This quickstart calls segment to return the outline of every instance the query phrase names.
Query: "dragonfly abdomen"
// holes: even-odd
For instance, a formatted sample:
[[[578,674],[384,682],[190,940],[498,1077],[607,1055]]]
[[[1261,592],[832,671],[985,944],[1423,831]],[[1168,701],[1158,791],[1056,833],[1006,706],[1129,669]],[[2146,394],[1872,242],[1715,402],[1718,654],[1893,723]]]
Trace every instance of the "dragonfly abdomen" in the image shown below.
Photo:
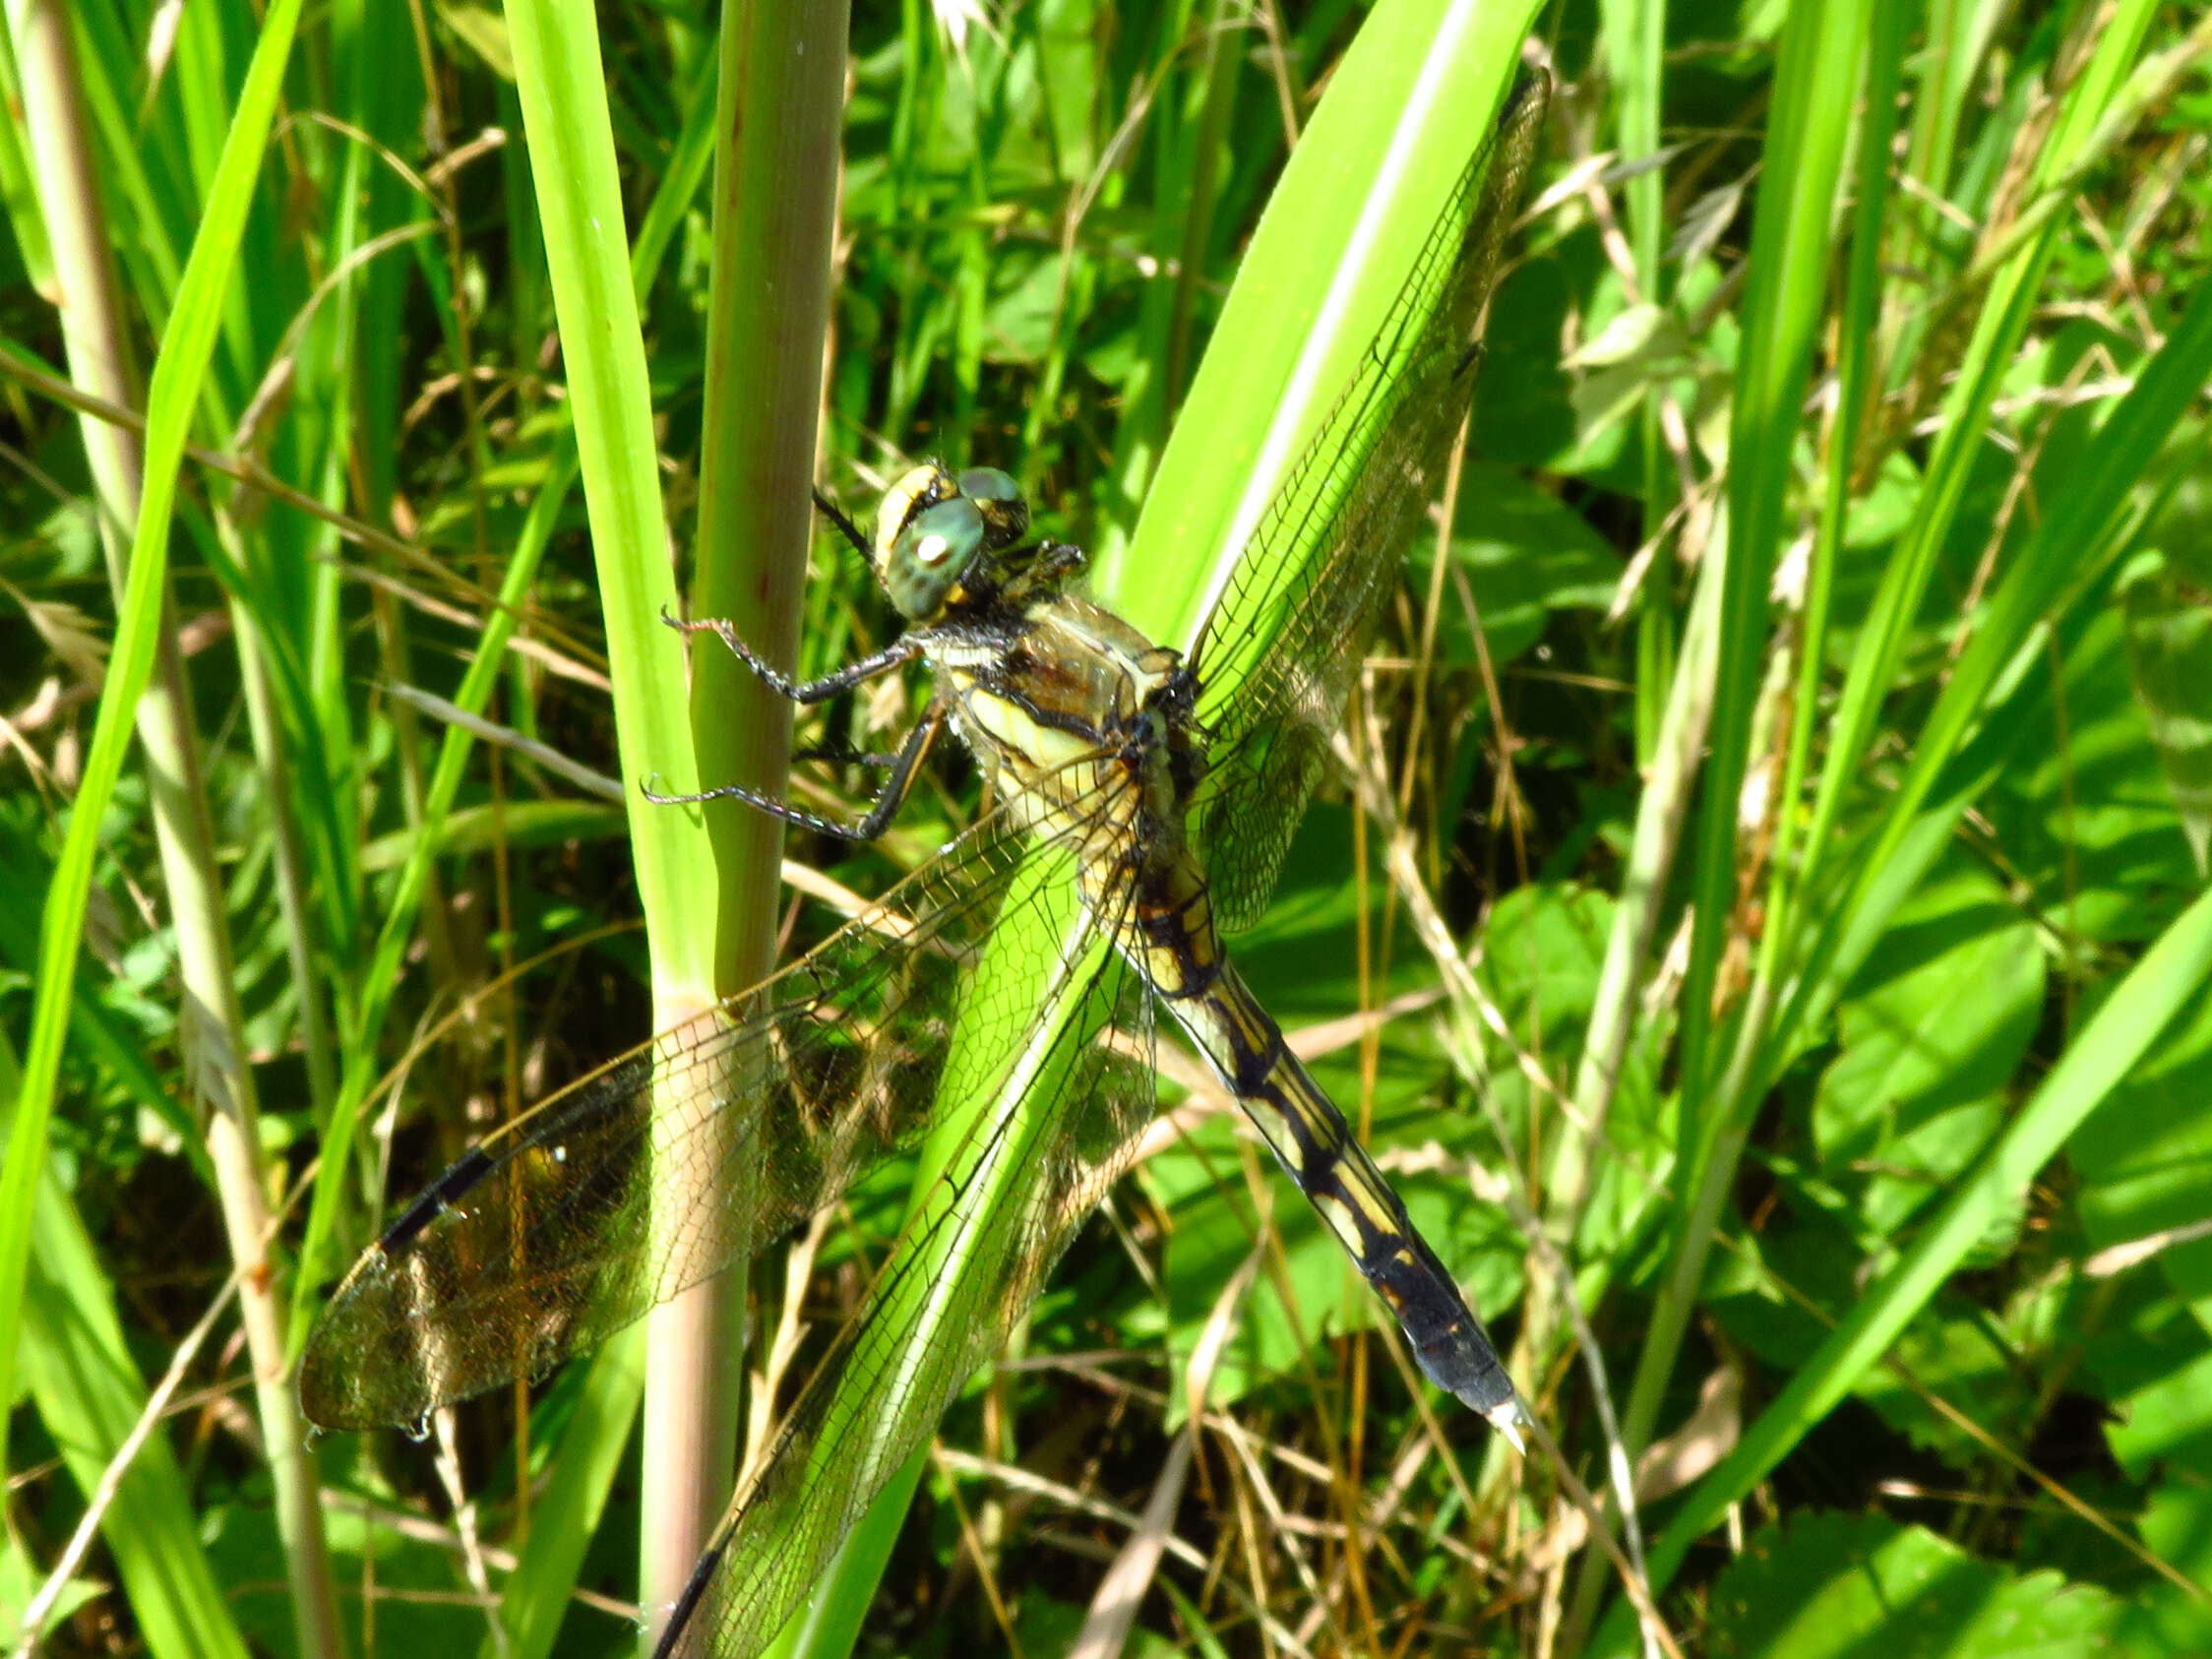
[[[1517,1445],[1522,1406],[1491,1341],[1451,1277],[1411,1224],[1403,1204],[1326,1095],[1288,1049],[1279,1028],[1226,960],[1217,958],[1217,974],[1206,995],[1167,1004],[1290,1175],[1399,1321],[1425,1374],[1440,1386],[1479,1412]]]
[[[1209,891],[1202,876],[1177,842],[1165,855],[1152,857],[1135,882],[1129,904],[1130,918],[1140,947],[1142,971],[1154,991],[1172,1005],[1206,996],[1216,985],[1226,965],[1212,917]],[[1094,909],[1111,915],[1111,895],[1091,895]],[[1167,830],[1166,825],[1148,826],[1155,835]]]

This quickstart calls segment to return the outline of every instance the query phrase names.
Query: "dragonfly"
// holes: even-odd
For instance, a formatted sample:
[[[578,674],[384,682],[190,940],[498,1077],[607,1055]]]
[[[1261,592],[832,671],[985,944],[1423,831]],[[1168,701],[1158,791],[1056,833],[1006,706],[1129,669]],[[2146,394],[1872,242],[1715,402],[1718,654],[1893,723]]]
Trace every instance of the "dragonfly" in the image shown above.
[[[935,690],[861,819],[846,823],[736,785],[664,800],[738,799],[795,826],[858,841],[883,834],[947,727],[971,751],[996,803],[950,845],[782,971],[555,1094],[467,1153],[396,1218],[335,1292],[304,1349],[299,1385],[306,1417],[327,1429],[401,1425],[517,1377],[534,1378],[802,1224],[886,1161],[920,1148],[958,1101],[981,1101],[912,1208],[900,1240],[738,1491],[666,1625],[657,1653],[751,1659],[793,1613],[850,1528],[1026,1313],[1065,1247],[1127,1167],[1155,1107],[1154,1039],[1162,1012],[1205,1061],[1402,1327],[1421,1370],[1514,1444],[1529,1415],[1482,1323],[1377,1166],[1240,976],[1221,940],[1259,920],[1326,755],[1400,555],[1440,491],[1471,397],[1480,324],[1548,104],[1549,78],[1522,81],[1451,193],[1360,365],[1263,513],[1189,653],[1159,645],[1081,590],[1082,551],[1031,531],[1027,503],[1007,472],[923,463],[892,484],[868,534],[818,492],[817,505],[874,571],[906,626],[889,647],[817,681],[786,678],[723,621],[669,619],[700,645],[724,647],[794,705],[820,704],[919,659]],[[1294,551],[1307,551],[1275,643],[1231,692],[1209,697],[1208,665],[1236,648],[1230,623]],[[671,1216],[658,1191],[695,1195]]]

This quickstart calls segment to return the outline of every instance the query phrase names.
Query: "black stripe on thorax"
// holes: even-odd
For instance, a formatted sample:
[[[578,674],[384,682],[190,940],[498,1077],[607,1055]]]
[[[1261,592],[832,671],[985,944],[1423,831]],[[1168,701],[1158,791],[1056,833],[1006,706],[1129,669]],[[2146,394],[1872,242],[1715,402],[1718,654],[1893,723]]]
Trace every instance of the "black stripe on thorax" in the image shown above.
[[[1088,740],[1101,750],[1112,747],[1116,739],[1074,711],[1047,707],[1006,679],[986,671],[969,671],[968,678],[975,688],[1015,707],[1040,727]]]

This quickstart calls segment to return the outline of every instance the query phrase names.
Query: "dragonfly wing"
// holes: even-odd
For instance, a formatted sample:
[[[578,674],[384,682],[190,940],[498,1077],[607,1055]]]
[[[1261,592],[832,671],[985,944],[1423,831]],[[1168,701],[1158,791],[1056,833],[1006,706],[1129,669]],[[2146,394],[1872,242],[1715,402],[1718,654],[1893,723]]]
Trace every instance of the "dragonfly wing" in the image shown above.
[[[745,1482],[666,1628],[659,1654],[748,1659],[763,1649],[818,1581],[840,1543],[895,1472],[929,1440],[941,1415],[978,1368],[1002,1348],[1077,1228],[1125,1169],[1154,1102],[1150,994],[1108,944],[1114,930],[1079,908],[1070,889],[1074,851],[1064,841],[1036,891],[1037,924],[1005,929],[1013,957],[986,963],[975,1029],[949,1070],[968,1073],[948,1085],[981,1106],[921,1196],[868,1297],[803,1391],[759,1469]]]
[[[725,1003],[707,1019],[653,1039],[541,1104],[461,1159],[364,1253],[316,1324],[302,1359],[299,1393],[309,1420],[332,1429],[417,1424],[429,1411],[518,1377],[538,1377],[689,1286],[751,1255],[832,1199],[871,1163],[919,1143],[933,1123],[964,967],[976,957],[1020,871],[1030,836],[1016,813],[995,813],[791,966]],[[692,1195],[684,1205],[654,1207],[656,1188]]]
[[[1352,381],[1269,504],[1193,649],[1201,681],[1242,645],[1231,636],[1272,615],[1283,619],[1260,664],[1198,712],[1209,729],[1209,771],[1193,808],[1193,837],[1203,850],[1217,916],[1226,932],[1258,922],[1341,718],[1352,680],[1405,547],[1442,484],[1471,391],[1477,356],[1473,342],[1548,107],[1549,77],[1524,81],[1508,99],[1491,138],[1463,172]],[[1280,572],[1295,562],[1301,574],[1285,583]]]

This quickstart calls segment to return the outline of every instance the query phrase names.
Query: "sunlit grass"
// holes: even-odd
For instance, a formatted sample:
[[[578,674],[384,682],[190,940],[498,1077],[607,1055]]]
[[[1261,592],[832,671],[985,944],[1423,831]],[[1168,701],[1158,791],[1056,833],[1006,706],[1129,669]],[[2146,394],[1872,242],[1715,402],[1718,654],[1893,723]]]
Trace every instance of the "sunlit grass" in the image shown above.
[[[1519,16],[1465,6],[1015,8],[982,17],[866,8],[853,21],[839,194],[785,159],[755,162],[835,219],[829,348],[772,321],[787,228],[742,228],[710,164],[743,100],[711,19],[683,8],[427,9],[421,38],[371,9],[211,5],[70,9],[76,101],[47,129],[60,63],[28,0],[8,11],[0,678],[0,1014],[13,1111],[0,1196],[0,1347],[17,1375],[9,1584],[66,1566],[45,1646],[170,1655],[491,1650],[484,1590],[515,1655],[627,1647],[642,1524],[638,1341],[461,1414],[457,1467],[398,1438],[334,1437],[295,1461],[274,1363],[388,1211],[511,1110],[752,975],[790,912],[724,908],[775,856],[672,811],[614,821],[571,778],[432,717],[416,687],[635,788],[781,766],[783,741],[656,613],[764,601],[760,636],[815,674],[887,644],[894,623],[857,560],[819,535],[797,584],[806,466],[853,512],[910,456],[1008,466],[1132,615],[1172,634],[1280,413],[1281,347],[1426,50],[1470,30],[1429,165],[1447,179],[1513,64]],[[1803,1622],[1871,1646],[1929,1584],[1960,1588],[1911,1638],[1940,1651],[2212,1648],[2199,1219],[2212,1207],[2205,1020],[2205,399],[2212,362],[2203,22],[2144,4],[2000,17],[1864,2],[1706,16],[1626,3],[1540,21],[1528,52],[1562,83],[1517,264],[1497,298],[1450,538],[1414,551],[1354,712],[1355,789],[1327,789],[1242,961],[1511,1351],[1516,1377],[1583,1481],[1640,1466],[1634,1558],[1680,1649],[1789,1654]],[[1065,1650],[1117,1555],[1161,1545],[1136,1623],[1178,1652],[1632,1652],[1632,1605],[1542,1458],[1516,1464],[1419,1381],[1330,1242],[1226,1115],[1193,1110],[1162,1131],[1042,1296],[1010,1364],[955,1403],[910,1513],[891,1505],[810,1650]],[[778,1256],[740,1284],[783,1387],[757,1386],[725,1353],[709,1378],[725,1431],[778,1408],[898,1232],[907,1168],[862,1185],[788,1284]],[[958,762],[933,768],[893,835],[828,872],[873,895],[977,810]],[[93,378],[52,303],[103,248],[147,393]],[[274,1231],[117,1490],[99,1479],[184,1336],[258,1251],[257,1209]],[[798,742],[879,751],[920,711],[919,678],[804,716]],[[190,766],[140,740],[164,651],[176,660]],[[107,580],[91,481],[122,475],[144,516],[108,524],[131,587]],[[60,399],[31,370],[149,411],[140,445]],[[813,766],[791,787],[843,812],[869,774]],[[765,388],[823,369],[798,417]],[[64,1554],[95,1492],[98,1538]]]

